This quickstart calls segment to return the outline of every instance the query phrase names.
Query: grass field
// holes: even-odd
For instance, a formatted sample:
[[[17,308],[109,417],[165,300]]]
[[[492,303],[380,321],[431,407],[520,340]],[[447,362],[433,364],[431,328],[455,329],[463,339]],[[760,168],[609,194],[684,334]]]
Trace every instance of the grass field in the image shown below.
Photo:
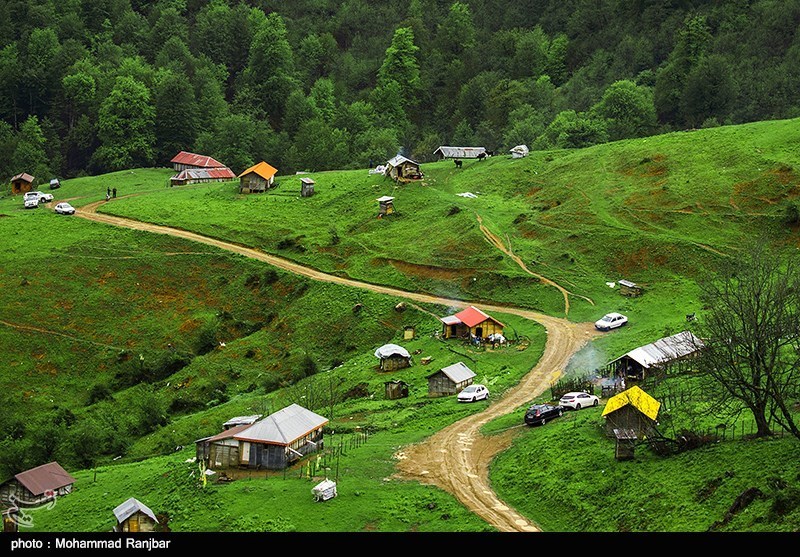
[[[450,496],[430,487],[391,479],[394,452],[480,408],[427,397],[425,376],[437,368],[463,359],[496,394],[513,386],[536,364],[546,338],[541,326],[511,315],[496,315],[517,335],[532,342],[527,350],[476,351],[436,339],[446,307],[395,307],[400,300],[290,276],[260,263],[192,242],[116,228],[40,209],[23,210],[21,197],[5,194],[0,201],[0,281],[0,428],[0,464],[5,475],[57,458],[77,477],[76,491],[34,517],[36,531],[97,531],[111,528],[111,508],[133,495],[168,517],[173,531],[482,532],[489,528]],[[104,198],[107,187],[117,187],[118,197],[101,206],[100,211],[185,229],[250,246],[336,275],[464,300],[513,305],[579,321],[593,321],[611,310],[627,314],[631,324],[591,343],[573,359],[567,373],[581,375],[638,346],[686,328],[685,314],[702,311],[695,280],[718,260],[735,253],[746,236],[767,232],[777,245],[798,247],[798,228],[785,223],[785,209],[800,196],[800,120],[788,120],[683,132],[572,151],[536,152],[521,160],[501,155],[455,168],[451,160],[424,164],[425,182],[400,186],[364,170],[314,173],[316,195],[301,199],[299,176],[278,176],[277,187],[263,194],[239,195],[236,182],[167,187],[170,169],[140,169],[63,181],[55,201],[68,200],[78,208]],[[796,531],[800,526],[798,442],[788,436],[754,442],[742,436],[667,459],[639,450],[633,462],[615,463],[613,443],[601,435],[601,408],[566,415],[542,428],[521,427],[523,410],[487,425],[487,433],[516,428],[515,444],[492,463],[491,479],[500,497],[546,530],[563,531]],[[342,495],[328,505],[314,504],[309,491],[315,481],[296,469],[272,476],[200,487],[191,458],[194,440],[215,433],[229,416],[275,411],[294,401],[325,410],[331,420],[331,443],[350,443],[359,432],[370,431],[369,440],[343,454],[336,464]],[[434,361],[390,374],[412,386],[408,399],[386,401],[373,351],[391,341]],[[702,400],[665,410],[662,419],[669,429],[714,427]],[[737,495],[754,486],[764,494],[743,513],[723,522]],[[628,299],[606,284],[624,278],[644,286],[644,296]],[[394,195],[397,214],[378,219],[378,196]],[[333,383],[348,397],[327,408],[322,394]],[[654,392],[666,397],[691,378],[675,378]],[[569,313],[561,293],[541,277],[569,290]],[[414,324],[417,337],[405,342],[401,331]],[[503,244],[503,252],[481,231],[480,223]]]

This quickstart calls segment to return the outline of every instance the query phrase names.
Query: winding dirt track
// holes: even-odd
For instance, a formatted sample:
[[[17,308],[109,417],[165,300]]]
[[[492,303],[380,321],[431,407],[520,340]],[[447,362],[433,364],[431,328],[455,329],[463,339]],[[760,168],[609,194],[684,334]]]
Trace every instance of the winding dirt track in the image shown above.
[[[574,323],[528,310],[510,307],[481,304],[481,308],[488,311],[512,314],[539,322],[546,328],[548,337],[543,357],[516,387],[495,395],[484,411],[469,416],[440,431],[424,441],[404,448],[397,455],[397,478],[434,485],[454,495],[461,503],[501,532],[535,532],[541,529],[503,503],[492,490],[488,477],[489,465],[493,457],[510,446],[515,430],[509,430],[499,435],[485,436],[480,431],[481,426],[497,417],[513,413],[545,391],[562,373],[572,355],[597,334],[591,323]],[[468,307],[470,302],[405,291],[330,275],[251,248],[182,230],[99,213],[95,210],[105,202],[101,201],[76,209],[76,216],[93,221],[133,229],[174,236],[213,246],[259,260],[289,272],[320,281],[344,285],[424,303],[438,304],[458,308]]]

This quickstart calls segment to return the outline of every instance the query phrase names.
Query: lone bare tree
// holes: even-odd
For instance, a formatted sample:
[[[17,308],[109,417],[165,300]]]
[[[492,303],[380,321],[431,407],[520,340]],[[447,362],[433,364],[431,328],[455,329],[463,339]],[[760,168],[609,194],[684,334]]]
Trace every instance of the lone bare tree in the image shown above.
[[[774,421],[800,439],[800,435],[792,416],[792,406],[800,391],[800,269],[792,256],[769,247],[766,239],[761,238],[744,247],[740,255],[722,262],[718,269],[700,281],[701,297],[708,310],[703,319],[696,327],[698,336],[703,339],[704,345],[698,368],[710,378],[717,399],[722,398],[720,407],[723,411],[750,410],[757,426],[757,436],[771,435],[770,422]]]

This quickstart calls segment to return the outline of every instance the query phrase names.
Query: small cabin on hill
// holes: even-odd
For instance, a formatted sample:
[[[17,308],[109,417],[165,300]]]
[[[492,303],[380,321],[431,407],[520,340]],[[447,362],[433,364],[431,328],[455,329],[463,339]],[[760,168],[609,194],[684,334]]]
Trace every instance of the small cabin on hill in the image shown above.
[[[503,335],[505,325],[474,306],[469,307],[453,315],[447,316],[440,319],[443,324],[443,330],[442,334],[445,339],[451,338],[474,339],[482,340],[491,335]]]
[[[151,509],[137,499],[131,497],[113,510],[117,522],[113,529],[114,532],[153,532],[159,523],[156,516]]]
[[[481,158],[487,156],[487,151],[485,147],[468,147],[446,146],[440,146],[432,153],[437,156],[440,160],[445,159],[470,159]]]
[[[72,491],[75,480],[61,465],[54,461],[17,474],[14,478],[4,483],[0,488],[0,501],[12,501],[12,496],[19,505],[38,506],[49,502],[60,496],[68,494]]]
[[[315,185],[315,181],[313,179],[305,177],[300,178],[301,184],[301,197],[311,197],[315,193],[314,189]]]
[[[296,404],[292,404],[252,424],[237,425],[216,435],[196,440],[197,460],[202,460],[208,469],[222,469],[232,467],[275,470],[283,469],[309,454],[323,450],[323,428],[330,420]]]
[[[239,175],[240,183],[239,193],[254,193],[263,192],[272,187],[274,183],[274,178],[278,170],[262,160],[257,164],[252,166],[244,171]]]
[[[23,172],[23,173],[18,174],[11,178],[12,194],[17,194],[24,193],[28,192],[32,190],[32,186],[35,178],[29,174]]]
[[[390,177],[397,182],[404,182],[422,180],[424,176],[421,170],[419,163],[398,154],[386,163],[385,175]]]
[[[643,381],[647,375],[656,372],[664,372],[672,366],[684,364],[699,354],[703,346],[702,341],[689,331],[683,331],[674,335],[660,339],[652,343],[636,348],[606,364],[606,370],[609,375],[633,381]]]
[[[404,348],[395,344],[386,344],[376,349],[374,354],[379,360],[380,371],[394,371],[412,366],[412,358],[409,352]]]
[[[398,380],[384,382],[385,392],[385,397],[390,400],[409,397],[409,386],[406,382]]]
[[[428,384],[428,394],[432,397],[447,396],[456,394],[472,383],[476,374],[462,362],[459,362],[445,367],[427,376]]]
[[[613,396],[608,400],[602,413],[605,434],[609,437],[615,438],[614,430],[632,430],[639,440],[654,433],[657,422],[657,418],[661,403],[647,393],[638,386],[633,386],[618,394]]]

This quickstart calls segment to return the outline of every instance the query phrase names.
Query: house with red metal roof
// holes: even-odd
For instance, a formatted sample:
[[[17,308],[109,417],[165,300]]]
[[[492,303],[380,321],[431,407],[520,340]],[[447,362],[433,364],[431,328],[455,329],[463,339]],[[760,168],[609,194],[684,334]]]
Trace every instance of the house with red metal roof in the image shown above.
[[[263,192],[272,187],[274,183],[274,178],[278,170],[264,161],[262,161],[257,164],[252,166],[244,171],[239,175],[240,183],[240,193],[244,193]]]
[[[171,161],[173,168],[176,172],[193,169],[208,169],[224,167],[225,165],[221,163],[209,156],[192,153],[184,151],[180,151]]]
[[[18,505],[37,506],[53,500],[58,496],[66,495],[71,492],[75,479],[54,461],[17,474],[13,478],[0,486],[0,505],[6,508]]]
[[[496,334],[502,335],[505,325],[474,306],[469,307],[453,315],[447,316],[440,319],[443,324],[443,338],[483,339],[491,335]]]

